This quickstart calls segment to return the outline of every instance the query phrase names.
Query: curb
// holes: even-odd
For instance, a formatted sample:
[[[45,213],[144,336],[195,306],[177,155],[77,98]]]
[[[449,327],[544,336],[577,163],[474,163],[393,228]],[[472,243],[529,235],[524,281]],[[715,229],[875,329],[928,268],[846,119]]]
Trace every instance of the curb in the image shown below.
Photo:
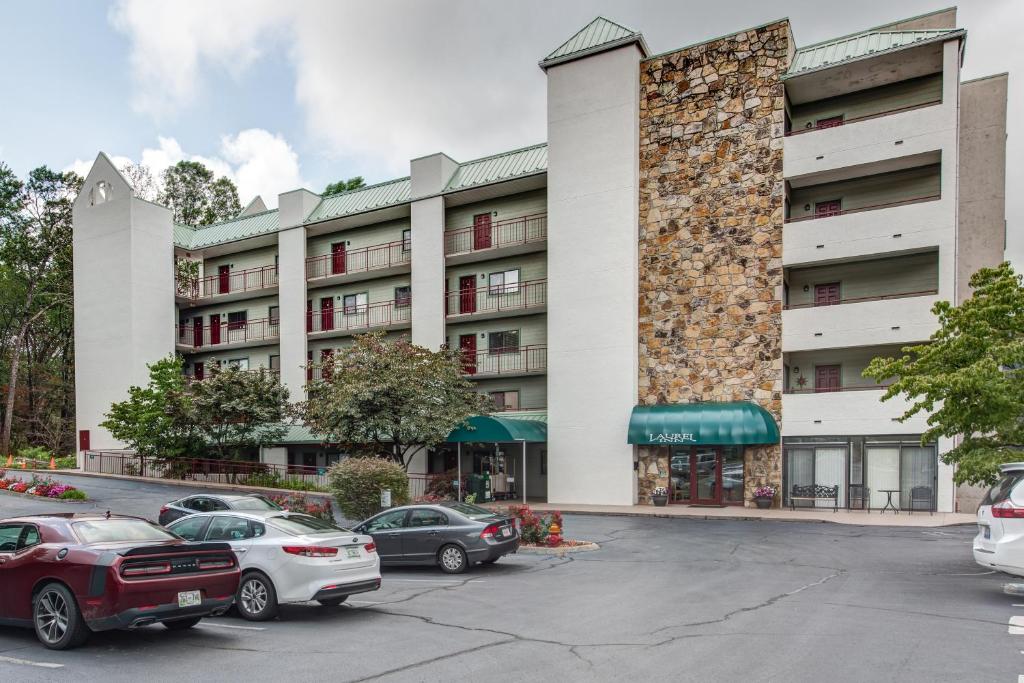
[[[686,513],[666,514],[639,512],[579,510],[563,507],[558,510],[563,514],[598,516],[633,517],[646,518],[699,520],[716,521],[742,521],[834,524],[843,526],[917,528],[924,529],[957,526],[975,526],[973,522],[954,522],[924,526],[897,524],[890,524],[880,525],[812,518],[803,519],[797,518],[782,518],[747,515],[728,516],[693,514]],[[546,509],[537,512],[545,513]]]
[[[318,491],[304,491],[289,489],[282,489],[234,484],[224,484],[220,483],[146,477],[89,472],[78,470],[35,470],[27,469],[18,471],[33,472],[47,472],[51,474],[61,474],[106,479],[162,484],[174,486],[197,488],[206,488],[218,490],[310,496],[325,497],[333,500],[330,493]]]
[[[64,504],[83,504],[95,502],[88,498],[83,500],[67,499],[63,499],[45,496],[39,496],[31,494],[14,492],[4,489],[0,489],[0,493],[8,495],[12,495],[20,497],[42,501],[59,503]]]
[[[528,546],[520,545],[516,553],[537,555],[560,556],[570,553],[595,551],[600,549],[599,544],[592,542],[587,542],[583,545],[569,546],[552,548],[543,546]]]

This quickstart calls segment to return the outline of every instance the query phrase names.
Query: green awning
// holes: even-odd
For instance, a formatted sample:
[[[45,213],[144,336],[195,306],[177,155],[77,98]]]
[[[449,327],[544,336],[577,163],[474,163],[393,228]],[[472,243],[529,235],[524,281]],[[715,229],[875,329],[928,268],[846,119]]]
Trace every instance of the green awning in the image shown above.
[[[630,419],[627,443],[645,445],[743,445],[780,443],[779,429],[773,418],[764,408],[748,402],[639,405],[634,408]]]
[[[546,422],[534,419],[519,419],[491,416],[475,416],[468,419],[469,427],[461,427],[451,432],[446,439],[447,442],[506,443],[518,441],[535,442],[547,442]]]

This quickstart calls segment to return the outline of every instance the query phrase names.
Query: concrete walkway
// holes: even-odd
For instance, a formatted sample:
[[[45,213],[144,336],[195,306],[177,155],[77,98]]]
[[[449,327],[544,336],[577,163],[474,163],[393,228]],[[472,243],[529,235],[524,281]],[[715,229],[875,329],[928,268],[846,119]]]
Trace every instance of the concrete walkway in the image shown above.
[[[542,512],[556,510],[566,513],[672,518],[791,521],[802,522],[814,521],[866,526],[936,527],[965,524],[976,524],[975,514],[953,513],[902,512],[895,514],[890,511],[880,514],[876,509],[869,512],[857,510],[840,510],[836,512],[826,508],[797,510],[781,509],[764,510],[731,506],[716,508],[695,507],[679,505],[660,507],[648,505],[621,506],[605,505],[556,505],[548,503],[530,503],[531,509]],[[487,504],[501,510],[508,506],[504,503]],[[517,504],[514,500],[507,504]]]

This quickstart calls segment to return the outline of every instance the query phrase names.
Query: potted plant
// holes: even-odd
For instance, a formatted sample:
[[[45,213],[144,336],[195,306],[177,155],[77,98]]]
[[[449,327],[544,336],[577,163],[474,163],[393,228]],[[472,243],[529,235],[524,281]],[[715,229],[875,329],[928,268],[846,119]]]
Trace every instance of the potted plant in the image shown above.
[[[668,501],[668,488],[659,486],[653,489],[651,496],[651,499],[655,506],[661,507],[666,505]]]
[[[776,489],[770,485],[765,485],[755,489],[753,493],[753,497],[756,504],[759,509],[769,509],[776,494]]]

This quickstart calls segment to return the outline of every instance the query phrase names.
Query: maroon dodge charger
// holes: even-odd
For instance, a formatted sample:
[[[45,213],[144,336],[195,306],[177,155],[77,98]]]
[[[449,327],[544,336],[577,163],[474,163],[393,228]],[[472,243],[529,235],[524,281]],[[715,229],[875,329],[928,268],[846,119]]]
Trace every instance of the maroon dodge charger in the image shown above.
[[[191,543],[142,518],[114,515],[70,513],[32,516],[0,520],[0,624],[33,627],[40,641],[50,649],[64,649],[81,645],[92,631],[129,628],[160,622],[171,630],[188,629],[205,617],[222,613],[230,607],[239,582],[239,568],[228,543]]]

